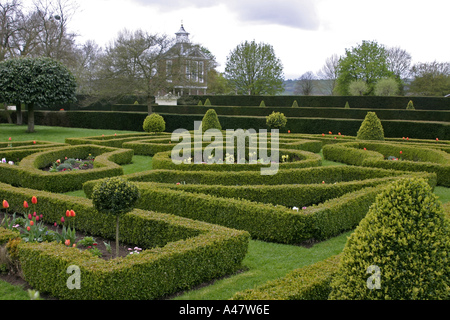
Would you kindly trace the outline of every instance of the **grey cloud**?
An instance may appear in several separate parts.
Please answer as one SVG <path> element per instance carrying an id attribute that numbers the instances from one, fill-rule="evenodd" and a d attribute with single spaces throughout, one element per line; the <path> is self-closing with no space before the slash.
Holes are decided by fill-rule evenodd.
<path id="1" fill-rule="evenodd" d="M 273 24 L 303 29 L 310 30 L 318 29 L 319 23 L 318 15 L 314 4 L 314 0 L 281 0 L 277 1 L 271 0 L 227 0 L 223 4 L 240 19 L 244 22 Z M 165 0 L 161 1 L 149 0 L 132 0 L 143 5 L 155 6 L 164 11 L 176 10 L 182 8 L 192 7 L 197 8 L 206 8 L 215 6 L 222 3 L 216 0 L 195 0 L 191 1 L 181 0 Z"/>

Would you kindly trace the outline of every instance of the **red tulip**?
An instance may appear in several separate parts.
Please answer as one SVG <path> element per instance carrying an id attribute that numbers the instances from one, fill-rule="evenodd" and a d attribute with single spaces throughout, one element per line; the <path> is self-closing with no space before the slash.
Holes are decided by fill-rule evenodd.
<path id="1" fill-rule="evenodd" d="M 11 141 L 11 137 L 9 137 L 9 141 Z"/>
<path id="2" fill-rule="evenodd" d="M 66 210 L 66 217 L 70 217 L 70 211 L 68 210 Z"/>
<path id="3" fill-rule="evenodd" d="M 28 201 L 24 201 L 23 206 L 24 208 L 28 208 L 29 206 L 27 202 Z"/>
<path id="4" fill-rule="evenodd" d="M 43 218 L 43 214 L 41 214 L 40 217 L 41 220 Z"/>
<path id="5" fill-rule="evenodd" d="M 34 225 L 34 221 L 31 220 L 30 222 L 30 226 L 33 226 Z"/>
<path id="6" fill-rule="evenodd" d="M 33 216 L 36 217 L 36 212 L 35 213 L 34 211 Z"/>
<path id="7" fill-rule="evenodd" d="M 66 239 L 68 240 L 65 240 L 65 245 L 68 246 L 70 245 L 70 239 Z"/>
<path id="8" fill-rule="evenodd" d="M 290 133 L 290 130 L 288 130 L 288 133 Z"/>
<path id="9" fill-rule="evenodd" d="M 38 217 L 40 216 L 36 216 L 36 221 L 39 221 L 40 218 Z"/>
<path id="10" fill-rule="evenodd" d="M 32 215 L 30 214 L 28 214 L 28 219 L 31 220 L 32 219 Z"/>
<path id="11" fill-rule="evenodd" d="M 70 215 L 71 217 L 75 217 L 76 215 L 74 211 L 75 210 L 70 210 Z"/>
<path id="12" fill-rule="evenodd" d="M 341 135 L 340 131 L 338 134 L 339 135 Z"/>
<path id="13" fill-rule="evenodd" d="M 31 230 L 30 226 L 27 226 L 27 231 L 30 231 Z"/>
<path id="14" fill-rule="evenodd" d="M 364 148 L 365 151 L 368 149 Z"/>
<path id="15" fill-rule="evenodd" d="M 33 195 L 31 202 L 32 200 L 32 204 L 37 204 L 37 198 L 34 196 Z"/>
<path id="16" fill-rule="evenodd" d="M 3 208 L 7 209 L 8 207 L 9 209 L 9 203 L 5 200 L 3 200 L 3 204 L 2 202 L 3 206 Z"/>
<path id="17" fill-rule="evenodd" d="M 436 137 L 436 141 L 439 141 L 438 137 L 437 139 Z"/>
<path id="18" fill-rule="evenodd" d="M 402 154 L 402 151 L 400 151 L 400 154 Z"/>
<path id="19" fill-rule="evenodd" d="M 55 221 L 54 226 L 57 227 L 57 223 Z"/>
<path id="20" fill-rule="evenodd" d="M 33 144 L 36 144 L 36 141 L 33 141 Z"/>
<path id="21" fill-rule="evenodd" d="M 322 132 L 322 136 L 325 136 L 324 132 L 323 134 Z"/>
<path id="22" fill-rule="evenodd" d="M 64 223 L 65 221 L 64 217 L 61 217 L 61 222 Z"/>

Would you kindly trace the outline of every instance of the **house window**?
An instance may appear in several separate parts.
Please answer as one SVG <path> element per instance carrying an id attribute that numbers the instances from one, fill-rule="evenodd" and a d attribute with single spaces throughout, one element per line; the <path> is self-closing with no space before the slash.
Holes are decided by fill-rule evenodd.
<path id="1" fill-rule="evenodd" d="M 204 64 L 201 60 L 201 62 L 199 62 L 198 67 L 198 72 L 199 82 L 202 83 L 204 82 Z"/>
<path id="2" fill-rule="evenodd" d="M 172 62 L 171 60 L 167 60 L 166 63 L 166 74 L 167 80 L 168 82 L 172 82 Z"/>

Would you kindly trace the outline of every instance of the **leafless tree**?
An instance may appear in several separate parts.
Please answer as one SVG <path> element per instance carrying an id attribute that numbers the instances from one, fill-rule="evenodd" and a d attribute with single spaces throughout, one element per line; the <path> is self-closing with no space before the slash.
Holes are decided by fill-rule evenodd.
<path id="1" fill-rule="evenodd" d="M 101 84 L 101 95 L 117 96 L 125 94 L 147 94 L 148 112 L 152 114 L 151 105 L 152 97 L 167 85 L 164 58 L 164 52 L 173 45 L 173 40 L 164 35 L 151 34 L 142 30 L 137 30 L 133 32 L 126 30 L 119 32 L 118 36 L 110 45 L 106 47 L 105 52 L 101 60 L 100 70 L 98 74 L 99 80 Z M 159 72 L 162 64 L 164 72 Z"/>
<path id="2" fill-rule="evenodd" d="M 13 56 L 13 39 L 18 30 L 19 20 L 21 20 L 22 14 L 22 3 L 18 0 L 12 0 L 0 4 L 0 61 L 2 61 Z"/>
<path id="3" fill-rule="evenodd" d="M 311 95 L 313 91 L 314 87 L 315 76 L 313 72 L 309 71 L 300 76 L 295 85 L 294 94 L 309 95 Z"/>
<path id="4" fill-rule="evenodd" d="M 338 77 L 338 71 L 339 57 L 337 54 L 333 54 L 333 55 L 327 58 L 323 67 L 319 70 L 317 74 L 319 79 L 322 80 L 321 83 L 320 90 L 325 94 L 332 95 L 334 94 L 334 90 L 336 86 L 336 82 Z"/>
<path id="5" fill-rule="evenodd" d="M 410 71 L 411 60 L 412 58 L 410 54 L 405 50 L 398 47 L 391 47 L 386 50 L 387 54 L 387 58 L 388 66 L 389 71 L 393 72 L 395 76 L 399 79 L 407 79 L 410 75 L 409 71 Z"/>

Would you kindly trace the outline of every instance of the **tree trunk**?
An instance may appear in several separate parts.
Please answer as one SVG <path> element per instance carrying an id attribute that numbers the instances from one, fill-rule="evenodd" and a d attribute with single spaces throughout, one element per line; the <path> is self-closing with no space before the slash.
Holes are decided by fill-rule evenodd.
<path id="1" fill-rule="evenodd" d="M 119 215 L 117 215 L 116 226 L 116 257 L 120 256 L 119 255 Z"/>
<path id="2" fill-rule="evenodd" d="M 28 128 L 27 132 L 31 133 L 34 132 L 34 105 L 32 102 L 31 104 L 27 104 L 28 116 Z"/>
<path id="3" fill-rule="evenodd" d="M 23 122 L 22 117 L 22 113 L 21 102 L 16 102 L 16 114 L 17 122 L 16 120 L 17 125 L 22 125 Z"/>
<path id="4" fill-rule="evenodd" d="M 152 114 L 153 110 L 152 112 L 152 96 L 148 95 L 147 97 L 148 113 L 149 115 Z"/>
<path id="5" fill-rule="evenodd" d="M 12 122 L 11 116 L 10 115 L 7 109 L 7 104 L 6 102 L 2 104 L 4 108 L 4 112 L 5 116 L 6 117 L 9 124 L 13 123 Z"/>

